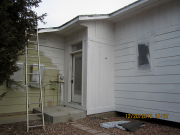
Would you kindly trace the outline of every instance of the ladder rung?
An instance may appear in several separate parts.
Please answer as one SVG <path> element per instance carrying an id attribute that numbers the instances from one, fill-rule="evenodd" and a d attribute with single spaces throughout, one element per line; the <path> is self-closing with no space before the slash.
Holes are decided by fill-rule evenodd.
<path id="1" fill-rule="evenodd" d="M 33 58 L 38 58 L 38 56 L 27 56 Z"/>
<path id="2" fill-rule="evenodd" d="M 26 83 L 35 84 L 39 84 L 39 82 L 28 82 Z"/>
<path id="3" fill-rule="evenodd" d="M 35 48 L 26 48 L 29 50 L 38 50 Z"/>
<path id="4" fill-rule="evenodd" d="M 42 115 L 42 113 L 37 113 L 33 114 L 27 114 L 32 116 L 37 115 Z"/>
<path id="5" fill-rule="evenodd" d="M 29 126 L 29 128 L 38 127 L 44 126 L 42 125 L 36 125 L 34 126 Z"/>
<path id="6" fill-rule="evenodd" d="M 28 92 L 28 94 L 40 94 L 42 92 Z"/>
<path id="7" fill-rule="evenodd" d="M 28 103 L 29 105 L 32 104 L 43 104 L 41 103 Z"/>
<path id="8" fill-rule="evenodd" d="M 39 75 L 39 73 L 26 73 L 29 75 Z"/>
<path id="9" fill-rule="evenodd" d="M 33 66 L 33 64 L 27 64 L 27 66 Z M 35 65 L 38 66 L 38 65 L 39 64 Z"/>
<path id="10" fill-rule="evenodd" d="M 37 41 L 32 41 L 30 40 L 27 42 L 32 43 L 37 43 Z"/>
<path id="11" fill-rule="evenodd" d="M 38 36 L 35 34 L 28 34 L 32 36 Z"/>

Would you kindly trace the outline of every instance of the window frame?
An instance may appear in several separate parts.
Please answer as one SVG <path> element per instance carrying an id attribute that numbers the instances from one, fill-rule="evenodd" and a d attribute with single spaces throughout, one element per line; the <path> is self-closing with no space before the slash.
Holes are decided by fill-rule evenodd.
<path id="1" fill-rule="evenodd" d="M 154 44 L 151 39 L 151 38 L 148 39 L 138 40 L 136 44 L 136 49 L 135 53 L 136 51 L 135 62 L 135 75 L 154 75 L 154 46 L 153 48 Z M 150 63 L 150 70 L 139 70 L 139 62 L 138 58 L 139 60 L 138 54 L 139 56 L 138 46 L 142 44 L 144 44 L 148 45 L 150 58 L 149 65 Z"/>
<path id="2" fill-rule="evenodd" d="M 70 54 L 73 55 L 73 54 L 82 53 L 83 47 L 83 42 L 81 41 L 79 42 L 78 42 L 74 44 L 70 45 L 71 46 L 71 50 Z M 74 50 L 74 46 L 78 45 L 81 44 L 82 45 L 82 49 L 76 50 Z"/>

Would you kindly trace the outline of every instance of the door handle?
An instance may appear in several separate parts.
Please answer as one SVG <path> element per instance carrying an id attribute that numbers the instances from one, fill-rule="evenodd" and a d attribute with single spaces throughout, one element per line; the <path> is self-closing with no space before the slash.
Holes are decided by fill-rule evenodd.
<path id="1" fill-rule="evenodd" d="M 71 79 L 71 83 L 73 83 L 73 79 Z"/>

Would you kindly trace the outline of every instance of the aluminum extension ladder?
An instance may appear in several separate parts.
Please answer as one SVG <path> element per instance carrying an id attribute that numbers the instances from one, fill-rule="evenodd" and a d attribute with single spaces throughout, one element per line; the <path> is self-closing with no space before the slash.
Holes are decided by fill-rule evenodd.
<path id="1" fill-rule="evenodd" d="M 40 61 L 39 45 L 38 28 L 36 25 L 36 34 L 29 34 L 31 36 L 36 36 L 36 38 L 33 42 L 33 39 L 32 41 L 28 39 L 28 41 L 25 45 L 25 73 L 26 71 L 25 76 L 26 92 L 26 104 L 27 120 L 27 133 L 29 130 L 29 128 L 38 127 L 43 127 L 44 131 L 45 130 L 44 119 L 43 106 L 42 93 L 41 78 Z M 29 75 L 38 75 L 39 77 L 39 82 L 34 82 L 33 83 L 39 84 L 39 87 L 40 91 L 38 92 L 29 92 L 28 89 L 28 85 L 32 84 L 32 82 L 30 82 L 29 83 L 27 78 L 28 76 Z M 38 73 L 28 73 L 27 67 L 33 66 L 31 65 L 33 64 L 28 64 L 28 58 L 31 58 L 38 59 Z M 29 125 L 29 116 L 33 116 L 34 115 L 38 115 L 40 116 L 41 114 L 42 120 L 42 124 L 38 125 Z M 29 109 L 28 109 L 31 104 L 39 104 L 39 107 L 41 107 L 41 113 L 29 114 Z M 36 95 L 38 94 L 40 95 L 39 99 L 39 103 L 30 103 L 29 96 L 29 94 L 34 95 L 32 94 Z M 28 50 L 36 50 L 37 52 L 37 56 L 29 56 L 28 54 Z M 35 45 L 38 47 L 36 48 L 29 48 L 28 49 L 29 45 Z M 25 33 L 28 34 L 27 32 Z"/>

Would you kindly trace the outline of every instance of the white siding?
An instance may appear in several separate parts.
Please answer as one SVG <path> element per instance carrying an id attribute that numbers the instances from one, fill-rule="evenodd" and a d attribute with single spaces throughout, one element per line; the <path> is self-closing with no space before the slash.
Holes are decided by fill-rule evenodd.
<path id="1" fill-rule="evenodd" d="M 57 69 L 60 70 L 61 73 L 63 73 L 64 63 L 64 49 L 65 39 L 63 37 L 59 36 L 60 35 L 45 33 L 47 34 L 39 34 L 40 50 L 43 51 L 45 56 L 51 59 L 53 65 L 57 66 Z"/>
<path id="2" fill-rule="evenodd" d="M 115 23 L 114 28 L 115 32 L 114 41 L 115 39 L 114 62 L 114 87 L 115 109 L 117 111 L 129 113 L 148 114 L 153 114 L 154 118 L 156 113 L 169 114 L 169 118 L 165 120 L 180 122 L 180 66 L 180 0 L 174 0 L 170 2 L 159 6 L 137 15 L 128 19 Z M 153 47 L 153 51 L 151 53 L 154 58 L 153 62 L 155 71 L 150 75 L 140 75 L 136 74 L 137 59 L 136 53 L 137 41 L 141 39 L 145 39 L 150 40 L 150 47 Z"/>
<path id="3" fill-rule="evenodd" d="M 54 70 L 53 69 L 57 70 L 58 69 L 61 74 L 64 75 L 64 52 L 65 38 L 59 35 L 58 35 L 51 33 L 41 33 L 43 34 L 39 34 L 39 39 L 40 49 L 43 53 L 44 51 L 43 55 L 51 59 L 52 64 L 56 66 L 58 68 L 46 67 L 46 69 L 50 69 Z M 63 99 L 63 95 L 61 94 L 60 101 L 61 99 L 60 104 L 62 104 Z M 61 86 L 61 92 L 62 93 L 63 93 L 63 90 Z"/>
<path id="4" fill-rule="evenodd" d="M 114 65 L 113 50 L 114 52 L 113 31 L 113 25 L 107 22 L 103 21 L 92 21 L 85 24 L 88 28 L 88 44 L 87 49 L 88 47 L 87 54 L 87 113 L 88 115 L 92 114 L 105 112 L 114 110 L 114 99 L 113 94 L 114 96 L 113 86 L 114 78 L 113 80 L 114 72 L 113 74 Z"/>

